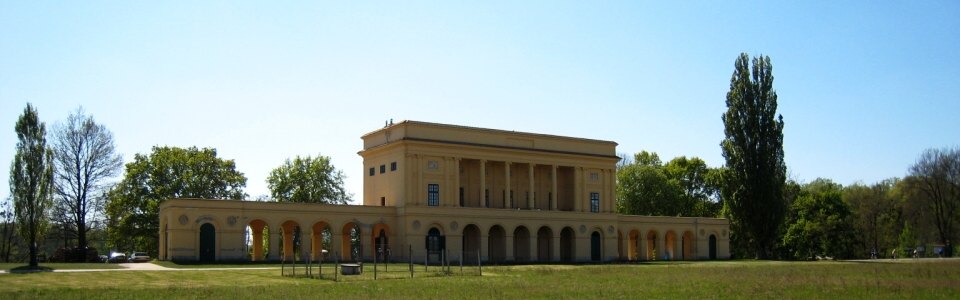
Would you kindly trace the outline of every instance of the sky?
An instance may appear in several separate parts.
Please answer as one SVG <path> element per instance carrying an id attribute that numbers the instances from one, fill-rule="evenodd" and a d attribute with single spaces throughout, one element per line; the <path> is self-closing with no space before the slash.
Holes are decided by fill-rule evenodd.
<path id="1" fill-rule="evenodd" d="M 0 172 L 8 175 L 17 141 L 13 125 L 30 102 L 50 129 L 80 107 L 113 132 L 117 149 L 129 163 L 135 154 L 149 154 L 153 146 L 211 147 L 246 175 L 249 198 L 270 194 L 265 180 L 270 171 L 294 156 L 325 155 L 346 175 L 346 187 L 358 204 L 362 199 L 362 134 L 382 128 L 386 120 L 413 120 L 616 141 L 618 153 L 656 151 L 665 162 L 677 156 L 699 157 L 715 168 L 725 164 L 719 145 L 724 136 L 721 118 L 735 60 L 741 52 L 771 57 L 780 113 L 785 120 L 784 145 L 788 176 L 803 183 L 824 177 L 845 185 L 905 176 L 917 157 L 927 148 L 958 147 L 960 138 L 960 1 L 943 1 L 613 1 L 406 1 L 369 3 L 354 1 L 133 1 L 0 1 Z M 0 198 L 9 196 L 8 180 L 0 180 Z"/>

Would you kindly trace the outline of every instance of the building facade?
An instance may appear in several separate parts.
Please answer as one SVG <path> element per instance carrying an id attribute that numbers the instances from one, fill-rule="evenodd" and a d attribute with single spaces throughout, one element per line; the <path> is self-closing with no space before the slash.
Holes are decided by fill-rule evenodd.
<path id="1" fill-rule="evenodd" d="M 684 260 L 729 258 L 729 222 L 723 219 L 619 215 L 615 212 L 616 142 L 411 121 L 386 126 L 363 136 L 364 188 L 363 205 L 330 205 L 187 199 L 170 199 L 160 205 L 160 258 L 166 260 L 299 260 L 338 257 L 345 260 L 363 259 L 422 260 L 475 261 L 515 263 L 552 262 L 601 262 L 621 260 Z"/>

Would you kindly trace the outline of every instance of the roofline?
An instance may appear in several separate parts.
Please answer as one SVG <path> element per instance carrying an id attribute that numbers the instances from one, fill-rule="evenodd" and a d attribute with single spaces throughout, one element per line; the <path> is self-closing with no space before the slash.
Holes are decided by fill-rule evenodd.
<path id="1" fill-rule="evenodd" d="M 527 132 L 496 129 L 476 127 L 438 123 L 426 122 L 409 120 L 405 120 L 367 133 L 361 136 L 362 139 L 381 131 L 405 124 L 418 125 L 459 129 L 465 129 L 469 130 L 511 134 L 516 135 L 522 135 L 538 137 L 542 137 L 560 139 L 576 140 L 597 143 L 611 144 L 617 147 L 618 143 L 612 141 L 584 138 L 565 136 Z"/>

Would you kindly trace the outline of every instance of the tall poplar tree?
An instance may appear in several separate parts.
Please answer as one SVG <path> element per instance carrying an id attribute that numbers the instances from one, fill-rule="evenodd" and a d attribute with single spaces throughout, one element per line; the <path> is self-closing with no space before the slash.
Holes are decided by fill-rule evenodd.
<path id="1" fill-rule="evenodd" d="M 725 127 L 725 138 L 721 144 L 728 171 L 725 184 L 727 200 L 725 209 L 731 220 L 733 230 L 742 244 L 737 246 L 744 247 L 760 259 L 769 258 L 779 237 L 780 229 L 787 208 L 783 192 L 786 176 L 784 159 L 782 130 L 784 126 L 782 115 L 776 115 L 777 95 L 773 88 L 772 66 L 768 56 L 753 57 L 752 64 L 746 53 L 741 53 L 735 63 L 735 69 L 731 78 L 730 89 L 726 96 L 727 111 L 722 117 Z"/>
<path id="2" fill-rule="evenodd" d="M 47 211 L 51 205 L 53 173 L 53 152 L 46 144 L 46 137 L 45 124 L 39 121 L 38 113 L 29 102 L 23 113 L 17 122 L 15 127 L 18 139 L 15 156 L 11 167 L 10 186 L 14 201 L 16 219 L 20 236 L 26 238 L 29 246 L 29 265 L 32 269 L 38 267 L 37 253 L 38 249 L 37 241 L 41 239 L 47 218 Z"/>

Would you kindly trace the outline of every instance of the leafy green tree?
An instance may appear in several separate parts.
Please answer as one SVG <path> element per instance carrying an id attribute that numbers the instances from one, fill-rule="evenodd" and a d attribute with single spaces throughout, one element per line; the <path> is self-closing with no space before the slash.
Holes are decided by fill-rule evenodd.
<path id="1" fill-rule="evenodd" d="M 805 186 L 801 194 L 791 206 L 785 232 L 782 243 L 794 259 L 804 259 L 819 256 L 827 256 L 837 258 L 851 258 L 855 235 L 854 234 L 849 206 L 842 199 L 842 186 L 825 179 L 818 179 Z"/>
<path id="2" fill-rule="evenodd" d="M 178 198 L 228 199 L 239 200 L 247 196 L 243 191 L 246 181 L 243 173 L 236 171 L 234 160 L 225 160 L 218 157 L 215 149 L 210 148 L 198 149 L 194 147 L 187 148 L 169 147 L 153 147 L 151 155 L 136 154 L 133 162 L 127 163 L 125 176 L 108 194 L 107 213 L 110 224 L 108 231 L 113 244 L 122 248 L 129 247 L 148 252 L 155 256 L 158 250 L 159 206 L 164 199 Z"/>
<path id="3" fill-rule="evenodd" d="M 107 181 L 118 173 L 122 166 L 122 158 L 115 150 L 112 133 L 104 126 L 95 122 L 92 116 L 85 115 L 81 108 L 68 116 L 66 123 L 57 126 L 54 131 L 53 146 L 55 162 L 54 183 L 56 197 L 54 204 L 63 215 L 57 216 L 70 225 L 70 229 L 77 235 L 77 247 L 84 248 L 88 245 L 87 234 L 90 229 L 90 218 L 96 218 L 102 215 L 104 198 L 100 197 L 108 188 Z"/>
<path id="4" fill-rule="evenodd" d="M 728 209 L 732 230 L 746 245 L 734 245 L 751 250 L 756 258 L 761 259 L 771 256 L 781 231 L 776 224 L 782 224 L 786 211 L 787 204 L 784 200 L 784 184 L 786 180 L 783 146 L 783 117 L 776 115 L 777 95 L 773 88 L 772 66 L 769 57 L 764 56 L 752 58 L 752 70 L 748 55 L 743 52 L 736 61 L 726 100 L 727 110 L 722 117 L 725 127 L 725 138 L 721 144 L 728 171 L 724 186 L 729 196 L 724 202 Z"/>
<path id="5" fill-rule="evenodd" d="M 47 223 L 47 213 L 52 201 L 53 161 L 53 151 L 47 146 L 45 124 L 40 121 L 37 112 L 31 104 L 28 104 L 15 126 L 18 139 L 15 156 L 11 168 L 10 183 L 11 193 L 13 197 L 18 228 L 21 237 L 26 238 L 29 246 L 29 267 L 38 268 L 38 241 L 40 241 Z"/>
<path id="6" fill-rule="evenodd" d="M 287 159 L 284 164 L 272 170 L 266 181 L 271 191 L 271 196 L 278 201 L 283 202 L 340 204 L 347 204 L 351 199 L 344 187 L 344 175 L 331 164 L 329 157 L 319 155 L 315 158 L 310 156 L 304 157 L 296 156 L 293 160 Z"/>
<path id="7" fill-rule="evenodd" d="M 688 158 L 684 156 L 680 156 L 673 159 L 664 165 L 664 170 L 667 177 L 679 183 L 682 193 L 679 205 L 681 206 L 680 210 L 683 216 L 710 217 L 716 217 L 720 211 L 719 202 L 719 181 L 717 177 L 718 170 L 709 168 L 703 160 L 697 157 Z"/>
<path id="8" fill-rule="evenodd" d="M 889 250 L 896 248 L 898 244 L 897 235 L 903 225 L 901 207 L 893 191 L 899 180 L 895 177 L 871 185 L 857 184 L 845 187 L 843 193 L 844 200 L 850 205 L 853 216 L 854 229 L 862 235 L 862 242 L 854 253 L 870 253 L 874 249 L 883 255 L 889 254 Z"/>
<path id="9" fill-rule="evenodd" d="M 618 209 L 619 213 L 634 215 L 645 215 L 676 216 L 680 214 L 680 208 L 679 203 L 682 192 L 681 188 L 677 181 L 669 179 L 661 167 L 646 165 L 635 164 L 621 168 L 617 175 L 617 187 Z"/>
<path id="10" fill-rule="evenodd" d="M 931 220 L 936 228 L 939 242 L 944 244 L 951 240 L 956 240 L 955 229 L 960 211 L 960 147 L 950 149 L 929 149 L 924 152 L 915 164 L 911 167 L 909 180 L 913 182 L 913 186 L 920 194 L 920 200 L 931 208 L 932 216 Z"/>
<path id="11" fill-rule="evenodd" d="M 662 162 L 660 159 L 658 153 L 654 152 L 641 151 L 641 152 L 635 154 L 634 159 L 634 164 L 645 166 L 653 166 L 658 167 L 662 166 Z"/>

